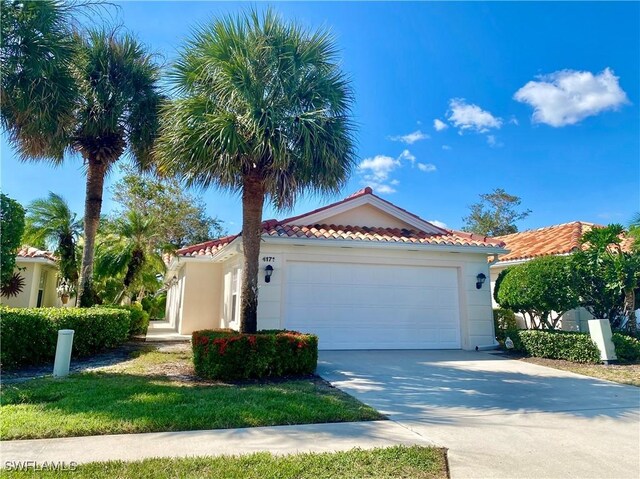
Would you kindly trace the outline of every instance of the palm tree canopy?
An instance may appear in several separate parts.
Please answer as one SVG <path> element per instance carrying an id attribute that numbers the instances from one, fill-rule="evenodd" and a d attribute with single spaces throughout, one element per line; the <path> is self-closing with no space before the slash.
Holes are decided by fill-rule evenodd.
<path id="1" fill-rule="evenodd" d="M 74 149 L 80 151 L 85 158 L 105 163 L 109 166 L 118 159 L 127 147 L 138 164 L 147 167 L 150 163 L 150 150 L 157 132 L 158 122 L 157 114 L 162 97 L 158 89 L 159 68 L 140 43 L 128 34 L 119 35 L 103 30 L 93 30 L 84 35 L 76 35 L 78 54 L 72 70 L 79 90 L 75 111 L 76 123 L 70 143 Z"/>
<path id="2" fill-rule="evenodd" d="M 2 45 L 0 49 L 1 88 L 0 93 L 0 117 L 3 129 L 8 133 L 9 140 L 23 159 L 47 159 L 55 163 L 62 161 L 73 121 L 73 109 L 77 96 L 77 87 L 70 69 L 76 50 L 68 25 L 70 21 L 67 9 L 61 3 L 51 0 L 32 1 L 0 0 L 0 8 Z"/>
<path id="3" fill-rule="evenodd" d="M 156 150 L 161 171 L 179 174 L 190 184 L 240 190 L 247 175 L 258 178 L 271 202 L 278 208 L 292 207 L 298 195 L 308 191 L 321 194 L 337 192 L 346 180 L 355 162 L 353 133 L 350 112 L 353 96 L 349 81 L 340 70 L 332 36 L 326 31 L 309 32 L 292 23 L 285 23 L 270 10 L 263 15 L 253 12 L 235 18 L 224 18 L 199 29 L 185 46 L 170 76 L 177 98 L 164 107 L 161 122 L 161 132 Z"/>
<path id="4" fill-rule="evenodd" d="M 74 283 L 78 280 L 78 267 L 76 255 L 76 247 L 82 231 L 82 220 L 77 218 L 76 214 L 72 212 L 66 200 L 59 195 L 49 192 L 48 197 L 34 200 L 27 208 L 25 231 L 23 237 L 24 241 L 35 246 L 48 248 L 55 251 L 60 261 L 60 271 L 63 277 Z"/>

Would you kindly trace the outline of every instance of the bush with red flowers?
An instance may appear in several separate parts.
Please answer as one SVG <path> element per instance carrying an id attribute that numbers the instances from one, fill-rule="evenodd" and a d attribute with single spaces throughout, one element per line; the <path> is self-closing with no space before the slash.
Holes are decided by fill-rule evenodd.
<path id="1" fill-rule="evenodd" d="M 311 374 L 316 370 L 318 354 L 318 341 L 316 336 L 292 331 L 278 330 L 260 331 L 255 334 L 244 334 L 229 330 L 203 330 L 193 332 L 192 338 L 193 358 L 196 375 L 208 379 L 234 380 L 305 375 Z"/>

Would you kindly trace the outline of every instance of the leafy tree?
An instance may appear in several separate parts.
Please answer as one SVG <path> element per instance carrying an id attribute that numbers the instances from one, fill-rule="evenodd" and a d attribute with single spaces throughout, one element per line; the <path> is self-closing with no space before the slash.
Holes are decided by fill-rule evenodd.
<path id="1" fill-rule="evenodd" d="M 196 31 L 183 50 L 170 76 L 178 97 L 164 109 L 157 151 L 161 171 L 180 174 L 189 185 L 212 186 L 240 193 L 242 199 L 244 264 L 242 281 L 241 332 L 255 332 L 257 327 L 257 290 L 263 206 L 266 198 L 277 209 L 289 209 L 300 195 L 309 192 L 324 194 L 338 192 L 355 163 L 353 133 L 350 112 L 353 96 L 350 84 L 340 69 L 333 37 L 325 31 L 309 32 L 292 23 L 285 22 L 270 10 L 263 15 L 253 12 L 216 21 Z"/>
<path id="2" fill-rule="evenodd" d="M 101 210 L 104 180 L 111 167 L 127 151 L 137 166 L 148 166 L 150 162 L 150 149 L 156 136 L 158 111 L 161 98 L 157 88 L 159 69 L 141 45 L 129 35 L 95 30 L 82 34 L 72 31 L 70 11 L 62 2 L 12 2 L 4 0 L 3 7 L 8 7 L 3 31 L 7 36 L 2 48 L 2 122 L 11 142 L 24 160 L 45 160 L 60 165 L 66 153 L 77 152 L 83 157 L 87 175 L 84 220 L 84 244 L 79 291 L 80 305 L 91 305 L 90 281 L 92 276 L 95 241 Z"/>
<path id="3" fill-rule="evenodd" d="M 577 307 L 579 303 L 575 285 L 575 276 L 572 271 L 570 258 L 555 256 L 546 256 L 534 259 L 520 265 L 513 266 L 502 271 L 495 284 L 494 297 L 501 307 L 523 314 L 531 328 L 548 329 L 556 329 L 564 313 Z"/>
<path id="4" fill-rule="evenodd" d="M 121 206 L 121 211 L 115 214 L 125 214 L 130 211 L 135 211 L 145 217 L 153 218 L 158 246 L 165 245 L 170 245 L 177 249 L 190 244 L 200 243 L 216 237 L 223 236 L 225 232 L 219 220 L 207 216 L 204 204 L 202 200 L 184 191 L 178 180 L 170 177 L 159 179 L 150 175 L 142 176 L 130 166 L 122 167 L 125 176 L 112 187 L 113 200 Z"/>
<path id="5" fill-rule="evenodd" d="M 133 294 L 141 298 L 149 288 L 154 291 L 158 289 L 159 282 L 155 275 L 164 271 L 165 267 L 160 253 L 154 248 L 156 232 L 153 218 L 147 217 L 135 211 L 128 211 L 126 215 L 113 221 L 106 221 L 102 230 L 105 232 L 99 235 L 96 251 L 96 265 L 95 269 L 96 283 L 102 281 L 103 301 L 119 302 L 125 294 Z"/>
<path id="6" fill-rule="evenodd" d="M 632 247 L 635 251 L 640 251 L 640 212 L 637 212 L 633 217 L 629 225 L 629 235 L 633 238 L 633 242 Z"/>
<path id="7" fill-rule="evenodd" d="M 620 327 L 626 316 L 628 329 L 635 334 L 636 327 L 635 306 L 635 292 L 640 286 L 640 252 L 636 251 L 627 252 L 623 250 L 621 246 L 624 229 L 621 225 L 613 224 L 603 228 L 595 228 L 585 233 L 581 239 L 584 249 L 573 253 L 573 266 L 578 275 L 578 290 L 582 305 L 596 318 L 609 319 L 613 327 Z"/>
<path id="8" fill-rule="evenodd" d="M 76 254 L 76 246 L 82 231 L 82 221 L 78 219 L 76 214 L 72 212 L 67 202 L 60 195 L 50 192 L 47 198 L 36 199 L 28 205 L 24 237 L 25 243 L 54 250 L 59 259 L 60 273 L 65 278 L 76 288 L 78 277 L 78 264 Z"/>
<path id="9" fill-rule="evenodd" d="M 529 216 L 532 210 L 517 211 L 517 207 L 522 203 L 520 197 L 508 194 L 504 189 L 498 188 L 491 193 L 480 195 L 481 201 L 470 206 L 470 212 L 469 216 L 463 218 L 464 225 L 462 230 L 469 232 L 480 234 L 486 236 L 502 236 L 518 232 L 516 222 L 524 219 Z"/>
<path id="10" fill-rule="evenodd" d="M 16 262 L 16 254 L 18 249 L 21 245 L 21 240 L 25 225 L 25 212 L 23 207 L 16 201 L 0 192 L 0 286 L 5 286 L 15 278 L 14 274 L 14 270 Z"/>

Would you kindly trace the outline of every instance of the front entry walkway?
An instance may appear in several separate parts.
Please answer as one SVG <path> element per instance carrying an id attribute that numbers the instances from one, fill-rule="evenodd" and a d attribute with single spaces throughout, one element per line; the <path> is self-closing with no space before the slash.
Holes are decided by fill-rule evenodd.
<path id="1" fill-rule="evenodd" d="M 438 445 L 448 448 L 452 478 L 640 478 L 640 388 L 626 386 L 497 356 L 487 352 L 447 351 L 322 351 L 317 372 L 332 384 L 375 408 L 395 421 Z"/>

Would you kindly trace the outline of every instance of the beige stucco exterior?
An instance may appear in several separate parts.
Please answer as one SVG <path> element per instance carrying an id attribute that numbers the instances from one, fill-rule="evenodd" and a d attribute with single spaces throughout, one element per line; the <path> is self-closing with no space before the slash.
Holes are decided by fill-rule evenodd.
<path id="1" fill-rule="evenodd" d="M 42 299 L 40 307 L 58 307 L 63 305 L 57 295 L 56 289 L 57 273 L 57 265 L 52 261 L 42 258 L 22 258 L 18 257 L 16 260 L 16 271 L 24 278 L 25 282 L 24 287 L 21 293 L 14 297 L 0 297 L 0 302 L 5 305 L 11 307 L 31 308 L 38 307 L 38 297 L 41 279 L 45 280 Z"/>

